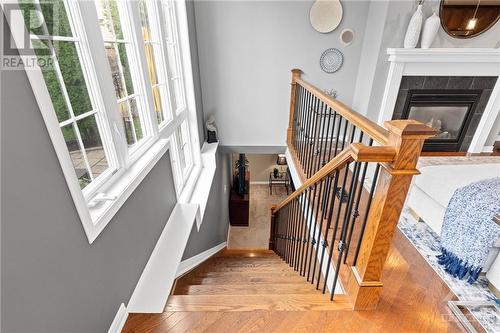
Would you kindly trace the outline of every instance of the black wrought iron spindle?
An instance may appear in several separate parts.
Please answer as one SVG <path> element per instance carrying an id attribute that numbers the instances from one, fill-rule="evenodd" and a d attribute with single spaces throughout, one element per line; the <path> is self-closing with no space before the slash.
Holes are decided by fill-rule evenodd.
<path id="1" fill-rule="evenodd" d="M 329 261 L 330 263 L 333 257 L 333 252 L 335 245 L 338 229 L 340 218 L 343 202 L 343 200 L 347 178 L 344 173 L 344 178 L 343 178 L 341 187 L 334 188 L 335 193 L 339 199 L 339 203 L 336 215 L 333 229 L 332 240 L 330 245 L 329 256 Z M 331 264 L 330 266 L 328 264 L 325 275 L 325 279 L 323 288 L 323 292 L 325 292 L 326 287 Z M 349 164 L 344 167 L 348 170 Z M 336 272 L 339 267 L 335 267 Z M 333 286 L 334 289 L 336 280 Z M 338 169 L 339 174 L 340 176 L 340 172 Z"/>
<path id="2" fill-rule="evenodd" d="M 318 275 L 321 275 L 323 262 L 326 250 L 328 247 L 328 237 L 334 210 L 335 206 L 335 200 L 336 196 L 335 193 L 338 183 L 339 174 L 339 170 L 335 170 L 334 176 L 333 177 L 333 181 L 328 191 L 329 191 L 328 195 L 329 197 L 327 206 L 328 208 L 328 214 L 324 240 L 322 247 L 319 267 L 319 271 Z M 332 265 L 331 264 L 331 255 L 327 259 L 328 266 Z M 318 277 L 316 289 L 318 289 L 320 280 L 319 276 Z M 323 287 L 323 293 L 325 293 L 325 289 Z M 334 244 L 334 238 L 331 243 Z"/>
<path id="3" fill-rule="evenodd" d="M 365 208 L 365 212 L 359 238 L 358 237 L 358 242 L 356 246 L 356 250 L 353 261 L 353 266 L 356 266 L 360 248 L 366 226 L 371 205 L 379 173 L 380 168 L 380 164 L 377 163 L 372 181 L 366 209 Z"/>

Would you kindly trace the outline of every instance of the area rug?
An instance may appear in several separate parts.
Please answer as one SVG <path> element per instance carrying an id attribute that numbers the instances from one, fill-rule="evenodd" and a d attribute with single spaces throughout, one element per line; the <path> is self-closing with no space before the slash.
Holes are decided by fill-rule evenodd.
<path id="1" fill-rule="evenodd" d="M 405 209 L 402 214 L 398 226 L 401 231 L 447 285 L 460 301 L 495 301 L 496 299 L 493 293 L 489 289 L 487 279 L 483 276 L 479 276 L 478 280 L 472 285 L 463 280 L 458 279 L 453 277 L 446 272 L 442 266 L 438 264 L 438 260 L 436 256 L 440 254 L 440 240 L 438 235 L 434 232 L 423 221 L 418 221 Z M 494 309 L 490 308 L 471 308 L 470 312 L 484 328 L 488 332 L 500 332 L 500 317 Z"/>

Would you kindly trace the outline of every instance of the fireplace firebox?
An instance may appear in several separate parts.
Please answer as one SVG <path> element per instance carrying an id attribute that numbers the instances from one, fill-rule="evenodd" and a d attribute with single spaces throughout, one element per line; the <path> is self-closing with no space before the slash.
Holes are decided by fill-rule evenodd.
<path id="1" fill-rule="evenodd" d="M 434 152 L 457 152 L 459 151 L 472 118 L 477 104 L 481 96 L 482 90 L 450 90 L 422 89 L 413 90 L 409 89 L 401 117 L 403 119 L 413 119 L 421 122 L 437 130 L 438 135 L 425 141 L 423 151 Z"/>

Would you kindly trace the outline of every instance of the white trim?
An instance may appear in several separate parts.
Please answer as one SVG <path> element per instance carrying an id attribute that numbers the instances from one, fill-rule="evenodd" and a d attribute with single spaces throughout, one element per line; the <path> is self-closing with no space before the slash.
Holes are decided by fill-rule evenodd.
<path id="1" fill-rule="evenodd" d="M 500 76 L 500 49 L 492 48 L 447 48 L 413 49 L 389 48 L 388 51 L 390 66 L 377 122 L 382 125 L 386 121 L 392 119 L 401 80 L 403 76 Z M 500 110 L 500 78 L 496 83 L 468 150 L 469 153 L 478 153 L 482 151 Z"/>
<path id="2" fill-rule="evenodd" d="M 227 246 L 227 242 L 224 242 L 192 257 L 182 261 L 179 265 L 176 274 L 176 278 L 180 276 L 193 269 L 208 259 Z"/>
<path id="3" fill-rule="evenodd" d="M 121 333 L 124 326 L 128 317 L 128 313 L 127 309 L 123 303 L 121 303 L 121 304 L 108 331 L 108 333 Z"/>
<path id="4" fill-rule="evenodd" d="M 190 195 L 190 203 L 197 204 L 199 205 L 199 209 L 196 215 L 197 228 L 199 232 L 203 220 L 205 211 L 208 201 L 216 169 L 216 156 L 218 147 L 218 143 L 204 143 L 201 152 L 201 156 L 203 167 Z"/>
<path id="5" fill-rule="evenodd" d="M 250 181 L 250 184 L 253 185 L 269 185 L 269 181 Z"/>
<path id="6" fill-rule="evenodd" d="M 191 204 L 178 204 L 174 208 L 144 269 L 131 297 L 127 307 L 129 312 L 140 313 L 162 313 L 166 303 L 175 278 L 178 266 L 180 262 L 192 228 L 199 205 Z"/>
<path id="7" fill-rule="evenodd" d="M 492 145 L 490 146 L 484 146 L 482 150 L 482 152 L 486 152 L 489 153 L 493 152 L 494 146 Z"/>

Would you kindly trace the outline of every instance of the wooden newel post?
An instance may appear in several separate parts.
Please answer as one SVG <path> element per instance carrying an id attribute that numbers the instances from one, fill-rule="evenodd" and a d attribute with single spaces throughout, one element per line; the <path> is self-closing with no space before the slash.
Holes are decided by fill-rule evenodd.
<path id="1" fill-rule="evenodd" d="M 296 80 L 300 78 L 301 76 L 302 71 L 299 69 L 292 69 L 291 93 L 290 102 L 289 123 L 289 125 L 287 131 L 287 144 L 291 144 L 293 138 L 294 116 L 295 111 L 296 91 L 296 86 L 297 88 Z"/>
<path id="2" fill-rule="evenodd" d="M 271 222 L 270 227 L 269 246 L 269 250 L 274 250 L 274 246 L 275 246 L 274 242 L 275 226 L 275 210 L 276 206 L 272 206 L 271 209 Z"/>
<path id="3" fill-rule="evenodd" d="M 413 176 L 419 174 L 416 166 L 420 155 L 424 140 L 435 135 L 435 130 L 418 122 L 410 120 L 395 120 L 385 122 L 385 126 L 390 132 L 388 145 L 395 147 L 396 153 L 394 161 L 389 163 L 381 163 L 380 172 L 367 223 L 356 266 L 351 267 L 351 271 L 347 283 L 347 291 L 355 310 L 368 310 L 375 309 L 379 301 L 382 285 L 380 278 L 392 240 Z"/>

